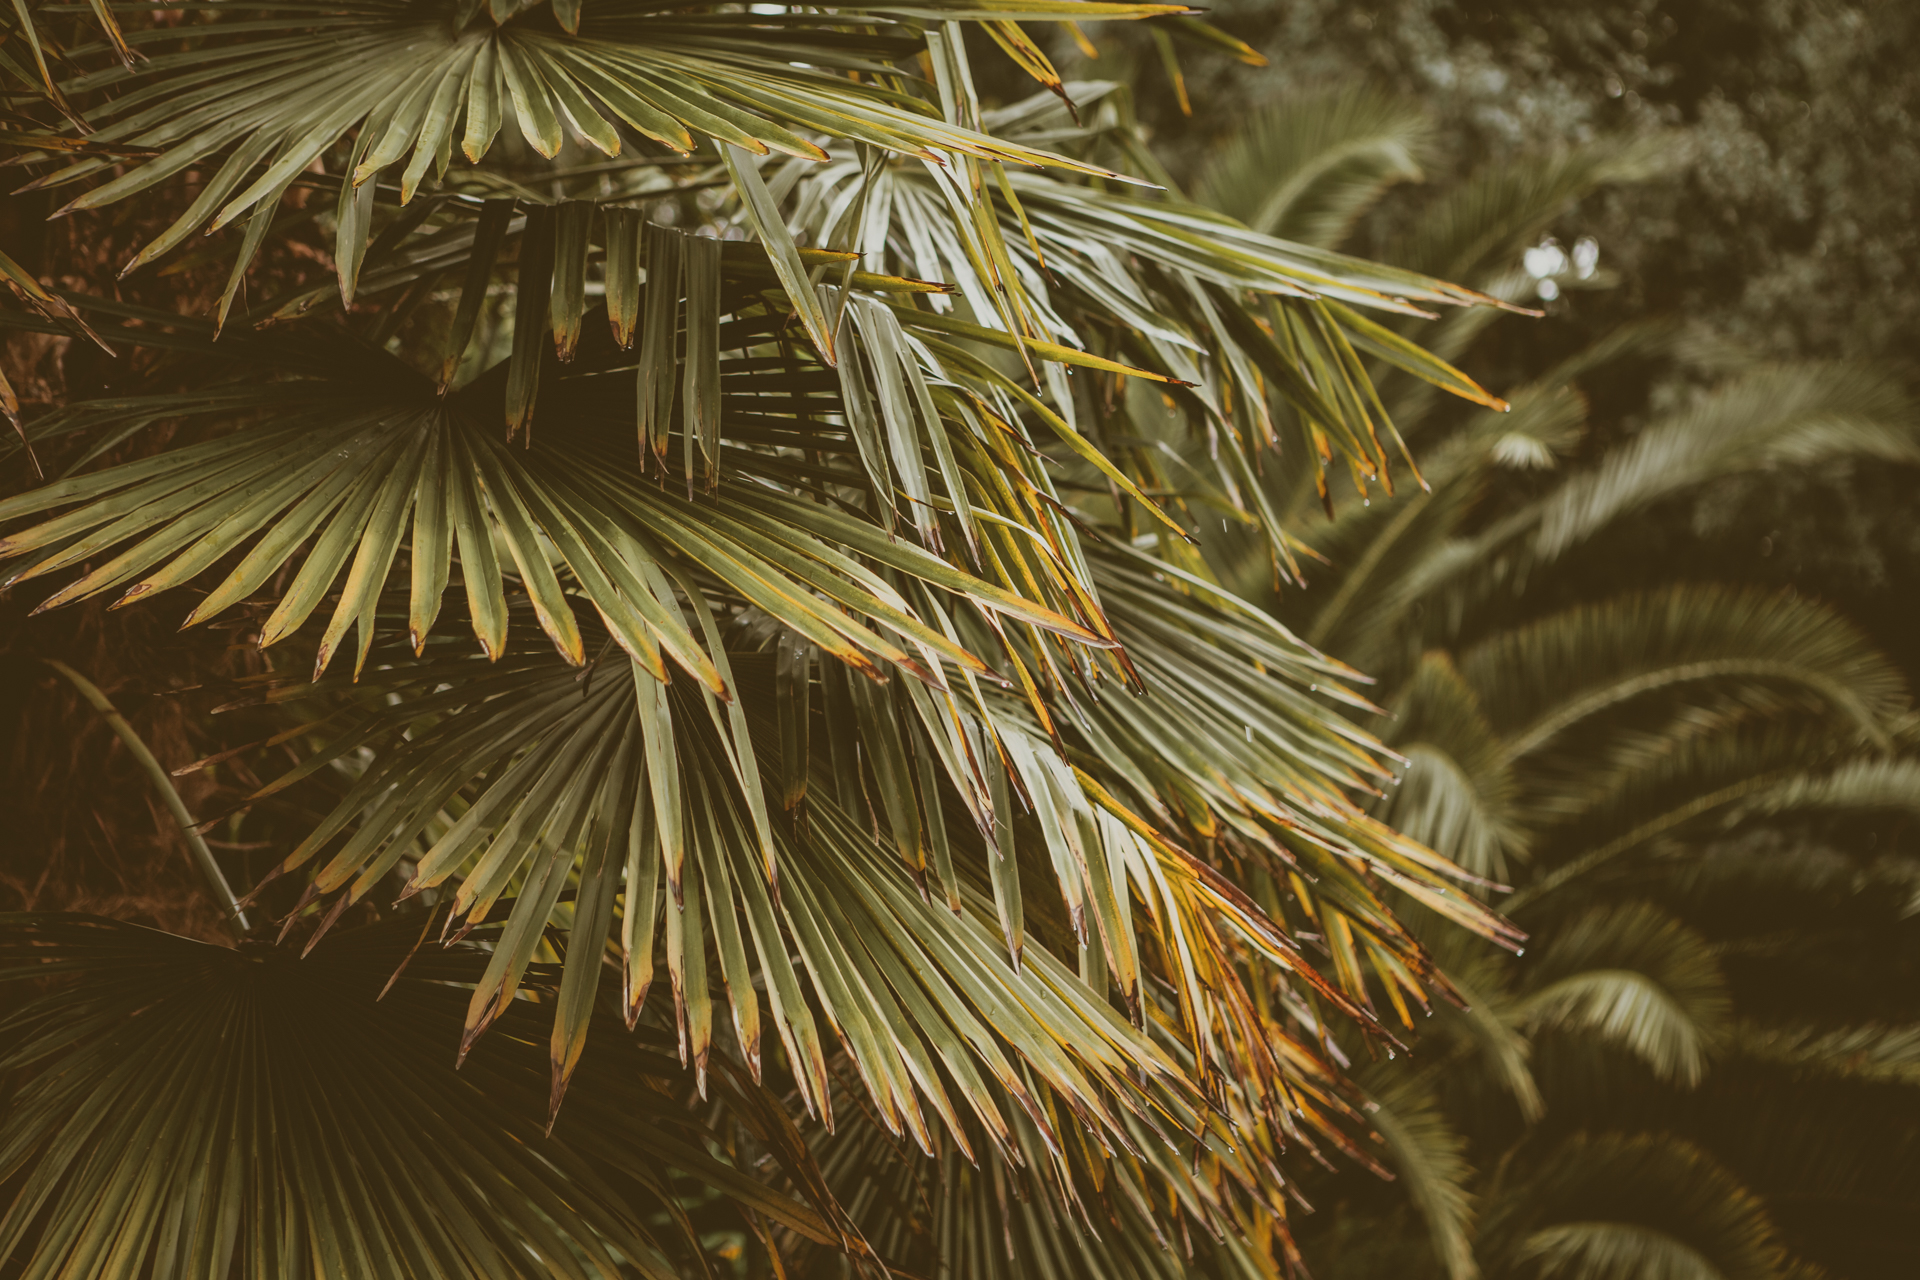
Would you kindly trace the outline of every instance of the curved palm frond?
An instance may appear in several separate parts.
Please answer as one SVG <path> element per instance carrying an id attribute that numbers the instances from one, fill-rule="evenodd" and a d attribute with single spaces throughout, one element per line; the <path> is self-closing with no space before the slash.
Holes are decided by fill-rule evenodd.
<path id="1" fill-rule="evenodd" d="M 1677 585 L 1582 606 L 1496 636 L 1462 654 L 1459 667 L 1503 737 L 1502 757 L 1511 763 L 1540 751 L 1576 726 L 1653 694 L 1735 698 L 1760 709 L 1776 709 L 1783 688 L 1872 737 L 1884 739 L 1891 716 L 1905 706 L 1905 682 L 1896 667 L 1851 624 L 1820 602 L 1754 589 Z"/>
<path id="2" fill-rule="evenodd" d="M 1394 183 L 1422 180 L 1422 157 L 1429 145 L 1433 124 L 1421 107 L 1360 83 L 1288 96 L 1261 109 L 1209 157 L 1193 187 L 1198 201 L 1238 219 L 1257 232 L 1332 249 L 1343 241 L 1356 219 Z"/>
<path id="3" fill-rule="evenodd" d="M 1686 711 L 1655 731 L 1623 733 L 1583 773 L 1541 780 L 1532 808 L 1552 868 L 1503 905 L 1518 913 L 1573 881 L 1633 853 L 1665 852 L 1698 859 L 1702 845 L 1770 827 L 1786 833 L 1786 822 L 1897 812 L 1910 804 L 1900 789 L 1910 768 L 1903 761 L 1846 760 L 1858 744 L 1837 738 L 1826 728 L 1765 721 L 1749 710 L 1727 715 Z M 1844 873 L 1804 847 L 1783 861 L 1747 855 L 1737 842 L 1717 851 L 1711 861 L 1695 861 L 1683 880 L 1748 871 L 1783 880 L 1786 875 L 1841 874 L 1848 882 L 1875 883 L 1896 891 L 1914 880 L 1909 860 L 1903 859 L 1862 881 L 1863 868 L 1849 860 Z"/>
<path id="4" fill-rule="evenodd" d="M 1564 1142 L 1545 1157 L 1530 1180 L 1488 1225 L 1504 1261 L 1524 1274 L 1578 1276 L 1592 1280 L 1618 1280 L 1652 1274 L 1703 1280 L 1769 1280 L 1782 1274 L 1788 1260 L 1764 1209 L 1754 1194 L 1698 1147 L 1672 1139 L 1614 1134 L 1582 1135 Z"/>
<path id="5" fill-rule="evenodd" d="M 1555 931 L 1518 1011 L 1530 1025 L 1590 1033 L 1630 1051 L 1661 1076 L 1691 1087 L 1703 1078 L 1710 1052 L 1727 1030 L 1730 1002 L 1719 966 L 1707 941 L 1672 915 L 1648 903 L 1630 903 L 1591 911 Z"/>
<path id="6" fill-rule="evenodd" d="M 1376 367 L 1385 410 L 1418 449 L 1429 492 L 1378 493 L 1316 525 L 1305 514 L 1331 492 L 1316 476 L 1285 472 L 1265 485 L 1279 525 L 1308 529 L 1315 590 L 1278 600 L 1275 613 L 1311 644 L 1381 678 L 1376 699 L 1398 714 L 1381 735 L 1409 764 L 1372 810 L 1474 871 L 1520 884 L 1500 905 L 1535 931 L 1524 961 L 1436 934 L 1434 952 L 1466 1009 L 1441 1009 L 1411 1066 L 1382 1068 L 1379 1081 L 1434 1085 L 1470 1160 L 1488 1171 L 1472 1253 L 1490 1272 L 1518 1276 L 1777 1276 L 1819 1273 L 1783 1252 L 1762 1197 L 1804 1238 L 1803 1195 L 1893 1220 L 1848 1158 L 1878 1121 L 1821 1110 L 1795 1133 L 1757 1119 L 1756 1100 L 1798 1115 L 1819 1084 L 1857 1068 L 1883 1111 L 1905 1073 L 1904 1006 L 1888 1006 L 1885 1025 L 1834 1028 L 1805 998 L 1865 954 L 1853 914 L 1827 934 L 1815 921 L 1841 899 L 1880 919 L 1912 890 L 1904 851 L 1815 835 L 1909 808 L 1908 689 L 1898 667 L 1859 630 L 1822 604 L 1733 587 L 1671 586 L 1595 601 L 1564 561 L 1648 508 L 1724 476 L 1839 458 L 1912 459 L 1912 409 L 1885 374 L 1812 364 L 1747 371 L 1564 477 L 1511 475 L 1560 469 L 1586 431 L 1594 374 L 1615 360 L 1664 357 L 1672 325 L 1649 322 L 1623 327 L 1505 395 L 1512 412 L 1446 411 L 1437 384 Z M 1511 260 L 1574 200 L 1606 183 L 1652 177 L 1682 158 L 1658 138 L 1504 161 L 1425 202 L 1389 258 L 1517 301 L 1532 283 Z M 1394 1208 L 1341 1192 L 1338 1213 L 1304 1242 L 1359 1273 L 1391 1257 L 1395 1275 L 1426 1265 L 1409 1195 Z M 1496 311 L 1456 311 L 1420 335 L 1437 357 L 1469 367 Z M 1222 537 L 1218 579 L 1267 600 L 1253 540 Z M 1560 1151 L 1544 1146 L 1549 1130 L 1623 1124 L 1694 1135 L 1714 1153 L 1668 1136 L 1582 1138 Z M 1263 187 L 1250 171 L 1211 189 L 1243 217 L 1286 184 L 1291 168 Z M 1436 1242 L 1459 1220 L 1443 1211 L 1421 1215 Z M 1251 157 L 1262 139 L 1249 130 L 1226 154 Z M 1618 1059 L 1649 1069 L 1595 1072 Z M 1305 137 L 1313 119 L 1280 122 Z"/>
<path id="7" fill-rule="evenodd" d="M 1824 811 L 1870 812 L 1912 812 L 1920 802 L 1920 762 L 1910 758 L 1873 758 L 1848 760 L 1825 772 L 1808 772 L 1783 780 L 1781 784 L 1746 801 L 1740 808 L 1739 818 L 1772 818 L 1785 814 Z"/>
<path id="8" fill-rule="evenodd" d="M 1468 1280 L 1481 1274 L 1472 1249 L 1474 1198 L 1466 1187 L 1474 1174 L 1464 1139 L 1455 1131 L 1434 1094 L 1415 1077 L 1405 1076 L 1396 1079 L 1380 1078 L 1368 1082 L 1371 1099 L 1376 1105 L 1369 1117 L 1385 1139 L 1395 1173 L 1428 1226 L 1433 1250 L 1451 1280 Z"/>
<path id="9" fill-rule="evenodd" d="M 1615 519 L 1711 478 L 1774 465 L 1806 465 L 1831 456 L 1854 456 L 1910 462 L 1920 458 L 1912 407 L 1896 382 L 1871 370 L 1837 365 L 1765 367 L 1740 376 L 1692 408 L 1647 429 L 1627 445 L 1609 454 L 1594 472 L 1571 478 L 1561 489 L 1514 519 L 1536 527 L 1531 553 L 1543 562 L 1553 560 Z"/>
<path id="10" fill-rule="evenodd" d="M 1800 1076 L 1826 1077 L 1849 1083 L 1920 1085 L 1920 1027 L 1896 1025 L 1870 1024 L 1830 1028 L 1813 1025 L 1766 1025 L 1745 1019 L 1736 1022 L 1728 1042 L 1730 1051 L 1752 1061 L 1786 1069 Z"/>
<path id="11" fill-rule="evenodd" d="M 1409 761 L 1378 811 L 1384 820 L 1479 877 L 1501 881 L 1508 878 L 1508 858 L 1527 858 L 1526 837 L 1515 812 L 1516 784 L 1499 742 L 1476 697 L 1444 653 L 1428 654 L 1395 701 L 1398 720 L 1388 742 Z"/>
<path id="12" fill-rule="evenodd" d="M 1647 1280 L 1723 1280 L 1723 1274 L 1710 1258 L 1681 1239 L 1656 1228 L 1617 1222 L 1570 1222 L 1542 1228 L 1528 1237 L 1517 1256 L 1523 1264 L 1533 1264 L 1542 1280 L 1561 1276 L 1573 1280 L 1613 1280 L 1628 1277 Z"/>

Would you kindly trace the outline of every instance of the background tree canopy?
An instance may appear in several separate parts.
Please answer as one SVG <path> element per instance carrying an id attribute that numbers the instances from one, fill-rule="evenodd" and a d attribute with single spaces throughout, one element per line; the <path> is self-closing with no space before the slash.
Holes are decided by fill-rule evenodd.
<path id="1" fill-rule="evenodd" d="M 1911 355 L 1920 345 L 1920 304 L 1913 286 L 1920 236 L 1907 212 L 1920 195 L 1920 81 L 1911 68 L 1920 15 L 1897 0 L 1679 0 L 1487 4 L 1434 0 L 1359 5 L 1225 1 L 1209 15 L 1268 59 L 1260 68 L 1229 57 L 1181 57 L 1195 114 L 1182 116 L 1150 40 L 1109 28 L 1102 61 L 1076 64 L 1060 41 L 1062 64 L 1077 72 L 1132 81 L 1158 150 L 1179 177 L 1191 175 L 1244 110 L 1287 90 L 1358 78 L 1418 101 L 1430 117 L 1429 170 L 1463 174 L 1512 151 L 1546 151 L 1599 138 L 1658 136 L 1673 148 L 1667 181 L 1603 189 L 1569 207 L 1548 230 L 1566 247 L 1593 236 L 1613 288 L 1570 293 L 1550 305 L 1554 326 L 1511 326 L 1472 371 L 1503 387 L 1630 318 L 1662 315 L 1682 326 L 1669 357 L 1622 368 L 1593 391 L 1604 408 L 1596 449 L 1744 361 L 1835 357 L 1886 363 L 1911 385 Z M 1907 603 L 1920 579 L 1920 521 L 1911 502 L 1915 470 L 1838 462 L 1826 468 L 1717 485 L 1701 498 L 1660 513 L 1639 552 L 1692 563 L 1738 563 L 1741 575 L 1836 599 L 1912 672 L 1920 663 Z M 1383 248 L 1423 197 L 1402 187 L 1357 227 L 1356 248 Z"/>

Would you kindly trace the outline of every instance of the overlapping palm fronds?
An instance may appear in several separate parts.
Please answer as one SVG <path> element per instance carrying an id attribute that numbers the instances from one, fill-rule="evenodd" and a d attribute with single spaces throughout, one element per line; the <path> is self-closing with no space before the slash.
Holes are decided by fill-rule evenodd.
<path id="1" fill-rule="evenodd" d="M 1672 328 L 1650 321 L 1608 335 L 1509 393 L 1511 412 L 1455 411 L 1397 367 L 1369 366 L 1404 433 L 1418 444 L 1429 490 L 1371 493 L 1312 518 L 1324 494 L 1296 473 L 1266 479 L 1264 500 L 1316 555 L 1309 591 L 1272 594 L 1273 615 L 1321 650 L 1381 676 L 1382 736 L 1402 759 L 1373 813 L 1511 894 L 1472 884 L 1533 934 L 1524 956 L 1505 956 L 1448 934 L 1436 949 L 1468 1007 L 1439 1016 L 1411 1063 L 1374 1069 L 1391 1156 L 1408 1180 L 1404 1201 L 1356 1193 L 1337 1220 L 1304 1240 L 1307 1255 L 1360 1273 L 1609 1277 L 1809 1274 L 1816 1262 L 1791 1256 L 1782 1222 L 1802 1200 L 1857 1203 L 1894 1238 L 1897 1217 L 1864 1207 L 1868 1176 L 1844 1167 L 1876 1132 L 1850 1111 L 1868 1083 L 1907 1081 L 1901 1015 L 1851 1021 L 1828 1001 L 1847 966 L 1802 915 L 1826 911 L 1834 894 L 1874 910 L 1875 947 L 1897 948 L 1890 915 L 1914 900 L 1911 854 L 1873 842 L 1912 807 L 1910 693 L 1897 665 L 1828 605 L 1787 592 L 1658 580 L 1637 590 L 1583 591 L 1566 577 L 1576 556 L 1603 557 L 1632 518 L 1720 477 L 1838 458 L 1913 459 L 1916 416 L 1896 382 L 1875 370 L 1809 365 L 1747 368 L 1586 463 L 1573 463 L 1590 425 L 1586 387 L 1616 361 L 1657 353 Z M 1571 200 L 1600 184 L 1644 177 L 1661 167 L 1658 145 L 1599 142 L 1552 157 L 1512 159 L 1437 194 L 1389 249 L 1389 260 L 1517 298 L 1520 253 Z M 1287 207 L 1302 173 L 1332 187 L 1312 198 L 1327 207 L 1366 208 L 1392 172 L 1388 114 L 1363 120 L 1353 104 L 1386 102 L 1352 93 L 1281 101 L 1202 172 L 1200 186 L 1242 210 Z M 1247 541 L 1211 555 L 1222 580 L 1262 594 L 1266 556 Z M 1434 350 L 1462 359 L 1496 314 L 1481 309 L 1436 325 Z M 1265 185 L 1252 178 L 1248 155 L 1291 156 Z M 1399 1204 L 1425 1218 L 1425 1248 L 1413 1245 Z M 1318 155 L 1295 156 L 1277 139 L 1323 138 Z M 1914 1104 L 1882 1092 L 1860 1110 Z M 1395 1105 L 1409 1106 L 1418 1123 L 1395 1128 Z"/>
<path id="2" fill-rule="evenodd" d="M 133 68 L 79 50 L 60 88 L 95 151 L 29 150 L 32 181 L 80 219 L 112 207 L 155 211 L 128 268 L 224 273 L 207 317 L 78 293 L 4 318 L 14 328 L 71 335 L 78 315 L 136 370 L 113 394 L 34 415 L 22 437 L 57 469 L 0 504 L 7 585 L 52 609 L 95 602 L 239 625 L 271 660 L 231 701 L 283 709 L 294 766 L 252 787 L 244 810 L 299 814 L 252 897 L 310 957 L 254 939 L 237 955 L 155 951 L 153 982 L 186 1062 L 242 1070 L 196 1019 L 262 1022 L 374 952 L 352 921 L 393 912 L 466 1007 L 403 1029 L 475 1078 L 510 1044 L 515 1072 L 501 1121 L 530 1155 L 458 1194 L 471 1215 L 498 1212 L 487 1247 L 409 1226 L 374 1183 L 273 1210 L 274 1165 L 242 1194 L 245 1275 L 540 1267 L 556 1276 L 697 1267 L 711 1232 L 685 1228 L 710 1187 L 738 1202 L 766 1263 L 812 1249 L 822 1267 L 1063 1266 L 1078 1274 L 1284 1274 L 1296 1266 L 1279 1161 L 1300 1149 L 1378 1169 L 1350 1055 L 1394 1050 L 1422 1008 L 1460 998 L 1388 901 L 1403 897 L 1508 947 L 1519 935 L 1464 887 L 1474 878 L 1365 811 L 1393 775 L 1391 756 L 1354 724 L 1362 680 L 1228 592 L 1192 546 L 1199 522 L 1243 521 L 1289 574 L 1301 536 L 1266 499 L 1268 476 L 1338 461 L 1362 488 L 1416 475 L 1366 370 L 1368 358 L 1484 406 L 1500 402 L 1381 320 L 1494 301 L 1446 282 L 1277 238 L 1165 193 L 1115 94 L 1063 84 L 1019 22 L 1156 16 L 1168 6 L 943 3 L 833 8 L 357 1 L 196 9 L 129 26 Z M 716 1128 L 776 1158 L 682 1164 L 690 1183 L 618 1182 L 667 1141 L 598 1117 L 623 1105 L 598 1064 L 665 1030 Z M 133 1277 L 155 1256 L 227 1257 L 167 1227 L 209 1202 L 188 1185 L 150 1202 L 116 1246 L 86 1173 L 0 1253 Z M 402 1088 L 440 1115 L 460 1093 L 355 1039 L 353 1003 L 289 1027 L 260 1070 L 284 1073 L 314 1035 L 336 1043 L 351 1098 L 268 1080 L 273 1105 L 344 1107 Z M 68 1176 L 57 1082 L 100 1043 L 54 1038 L 15 1110 L 17 1168 L 38 1188 Z M 218 1141 L 187 1069 L 123 1075 L 188 1154 Z M 982 112 L 967 69 L 967 30 L 981 31 L 1044 86 L 1034 101 Z M 861 1199 L 882 1146 L 942 1186 L 937 1214 Z M 360 1131 L 300 1132 L 275 1159 L 345 1169 Z M 295 251 L 331 275 L 270 289 L 263 266 Z M 51 1027 L 95 997 L 87 977 L 35 1006 Z M 144 1119 L 126 1118 L 99 1157 L 126 1171 Z M 546 1088 L 527 1114 L 528 1054 L 544 1061 Z M 543 1118 L 577 1160 L 526 1136 Z M 812 1115 L 818 1172 L 791 1120 Z"/>
<path id="3" fill-rule="evenodd" d="M 1275 616 L 1318 648 L 1380 675 L 1381 735 L 1403 760 L 1372 812 L 1475 874 L 1516 888 L 1506 895 L 1475 885 L 1533 934 L 1522 959 L 1447 935 L 1437 949 L 1467 1007 L 1442 1011 L 1409 1064 L 1383 1062 L 1368 1078 L 1405 1197 L 1309 1186 L 1343 1206 L 1304 1237 L 1305 1254 L 1347 1274 L 1549 1276 L 1812 1275 L 1807 1224 L 1785 1225 L 1801 1200 L 1855 1204 L 1891 1245 L 1902 1213 L 1871 1208 L 1865 1197 L 1912 1195 L 1891 1161 L 1859 1174 L 1844 1154 L 1872 1143 L 1858 1117 L 1913 1102 L 1867 1088 L 1907 1081 L 1907 1030 L 1900 1011 L 1859 1022 L 1806 995 L 1852 969 L 1802 916 L 1874 901 L 1874 948 L 1898 948 L 1889 914 L 1913 901 L 1910 853 L 1815 834 L 1860 832 L 1912 807 L 1908 687 L 1894 663 L 1827 604 L 1778 591 L 1671 582 L 1583 597 L 1562 575 L 1572 558 L 1601 556 L 1628 519 L 1721 477 L 1846 457 L 1913 459 L 1916 421 L 1903 390 L 1877 370 L 1813 365 L 1747 368 L 1588 463 L 1571 464 L 1590 425 L 1586 387 L 1614 362 L 1657 354 L 1673 330 L 1645 321 L 1600 339 L 1508 394 L 1512 413 L 1456 412 L 1403 368 L 1373 362 L 1383 404 L 1418 447 L 1427 486 L 1345 503 L 1297 472 L 1264 478 L 1260 501 L 1315 554 L 1308 591 L 1269 594 Z M 1350 90 L 1280 101 L 1203 166 L 1197 187 L 1248 218 L 1341 211 L 1333 236 L 1394 177 L 1409 177 L 1417 123 L 1381 98 Z M 1388 260 L 1519 298 L 1519 257 L 1569 201 L 1605 183 L 1649 177 L 1668 161 L 1658 144 L 1593 143 L 1557 156 L 1507 160 L 1432 197 L 1387 250 Z M 1209 550 L 1220 580 L 1265 596 L 1266 560 L 1257 542 L 1222 539 Z M 1446 360 L 1466 357 L 1498 313 L 1483 309 L 1442 319 L 1429 342 Z M 1425 1221 L 1425 1248 L 1408 1233 L 1411 1208 Z"/>

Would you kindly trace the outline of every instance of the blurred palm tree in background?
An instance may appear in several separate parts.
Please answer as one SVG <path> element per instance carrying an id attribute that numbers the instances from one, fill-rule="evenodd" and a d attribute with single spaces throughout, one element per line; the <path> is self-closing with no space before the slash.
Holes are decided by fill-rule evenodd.
<path id="1" fill-rule="evenodd" d="M 1746 365 L 1603 450 L 1584 449 L 1590 396 L 1620 362 L 1670 350 L 1677 331 L 1651 320 L 1578 348 L 1511 392 L 1512 412 L 1454 411 L 1425 384 L 1384 372 L 1378 386 L 1431 487 L 1354 491 L 1331 465 L 1320 479 L 1282 473 L 1267 488 L 1282 523 L 1302 530 L 1310 590 L 1270 588 L 1271 561 L 1257 546 L 1211 554 L 1222 575 L 1318 648 L 1380 677 L 1381 735 L 1405 761 L 1373 812 L 1511 894 L 1479 890 L 1533 935 L 1521 956 L 1433 937 L 1470 1007 L 1438 1016 L 1412 1057 L 1366 1070 L 1401 1183 L 1396 1191 L 1328 1177 L 1306 1189 L 1323 1211 L 1302 1238 L 1309 1259 L 1328 1276 L 1741 1277 L 1898 1274 L 1920 1206 L 1920 1028 L 1912 1024 L 1900 923 L 1919 906 L 1920 867 L 1893 837 L 1920 805 L 1920 741 L 1902 673 L 1846 620 L 1815 599 L 1683 576 L 1672 563 L 1619 564 L 1639 551 L 1619 535 L 1656 504 L 1728 475 L 1809 466 L 1837 455 L 1910 462 L 1918 455 L 1913 408 L 1887 375 L 1842 365 Z M 1392 184 L 1420 178 L 1428 127 L 1418 106 L 1359 87 L 1289 96 L 1251 120 L 1201 168 L 1198 197 L 1266 231 L 1337 249 Z M 1591 242 L 1566 251 L 1540 235 L 1570 202 L 1604 184 L 1649 179 L 1662 167 L 1658 141 L 1515 157 L 1416 198 L 1386 261 L 1441 273 L 1517 302 L 1608 283 Z M 1490 310 L 1442 321 L 1433 348 L 1466 368 L 1498 333 Z"/>

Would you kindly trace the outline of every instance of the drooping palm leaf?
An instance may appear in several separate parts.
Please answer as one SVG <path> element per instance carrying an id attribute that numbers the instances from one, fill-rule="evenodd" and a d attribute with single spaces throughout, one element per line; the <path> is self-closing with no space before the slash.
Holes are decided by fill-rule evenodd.
<path id="1" fill-rule="evenodd" d="M 1667 913 L 1644 902 L 1594 910 L 1556 931 L 1534 975 L 1535 987 L 1521 1001 L 1522 1016 L 1535 1027 L 1574 1027 L 1626 1048 L 1662 1076 L 1693 1086 L 1704 1077 L 1709 1053 L 1724 1034 L 1730 1006 L 1723 979 L 1706 940 Z"/>
<path id="2" fill-rule="evenodd" d="M 1781 1274 L 1786 1258 L 1764 1209 L 1752 1192 L 1698 1148 L 1671 1139 L 1605 1134 L 1575 1136 L 1550 1154 L 1541 1176 L 1519 1191 L 1510 1207 L 1487 1229 L 1503 1244 L 1502 1262 L 1540 1274 L 1576 1277 L 1580 1280 L 1655 1275 L 1681 1280 L 1768 1280 Z"/>

